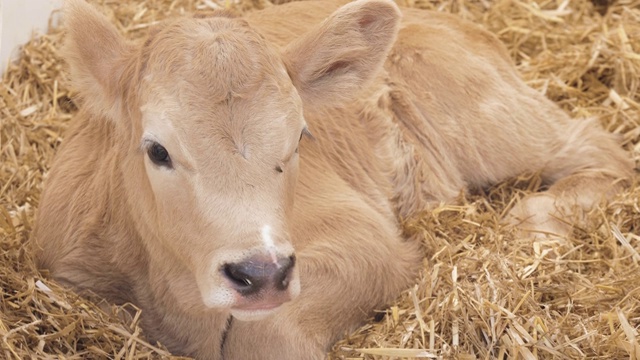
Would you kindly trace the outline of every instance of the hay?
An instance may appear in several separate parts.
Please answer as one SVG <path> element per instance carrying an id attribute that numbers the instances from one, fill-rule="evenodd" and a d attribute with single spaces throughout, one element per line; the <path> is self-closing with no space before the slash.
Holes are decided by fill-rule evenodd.
<path id="1" fill-rule="evenodd" d="M 588 225 L 575 231 L 565 244 L 517 238 L 509 229 L 502 228 L 497 220 L 515 200 L 538 186 L 535 180 L 520 177 L 482 193 L 461 197 L 457 204 L 443 206 L 406 221 L 406 231 L 425 241 L 425 269 L 416 287 L 405 292 L 394 305 L 334 346 L 333 359 L 399 358 L 404 357 L 473 359 L 514 358 L 579 358 L 640 359 L 640 186 L 636 184 L 590 214 Z M 27 247 L 44 175 L 75 107 L 58 51 L 62 33 L 56 29 L 25 44 L 19 62 L 8 67 L 0 87 L 0 278 L 2 297 L 0 320 L 0 357 L 8 359 L 39 358 L 104 358 L 125 359 L 169 357 L 163 347 L 147 343 L 138 324 L 139 313 L 90 301 L 63 289 L 35 270 Z M 530 85 L 544 93 L 576 117 L 597 117 L 608 130 L 620 135 L 624 145 L 640 163 L 640 0 L 601 1 L 499 0 L 399 0 L 404 5 L 450 12 L 485 25 L 505 42 L 522 75 Z M 102 0 L 97 3 L 129 38 L 143 37 L 148 27 L 169 16 L 218 7 L 231 7 L 240 12 L 272 5 L 268 0 L 214 1 L 174 0 L 116 1 Z"/>

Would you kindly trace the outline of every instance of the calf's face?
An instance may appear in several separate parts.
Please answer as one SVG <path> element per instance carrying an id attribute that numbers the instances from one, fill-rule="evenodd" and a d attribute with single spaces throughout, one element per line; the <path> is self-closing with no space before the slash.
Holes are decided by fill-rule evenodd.
<path id="1" fill-rule="evenodd" d="M 300 285 L 290 231 L 290 219 L 299 164 L 298 145 L 308 130 L 303 114 L 303 102 L 306 111 L 347 101 L 379 71 L 397 32 L 399 12 L 390 1 L 358 1 L 343 7 L 315 29 L 279 52 L 242 19 L 221 15 L 204 19 L 186 18 L 168 24 L 154 32 L 142 46 L 127 44 L 104 18 L 80 0 L 69 0 L 66 13 L 68 30 L 67 55 L 73 79 L 94 121 L 112 121 L 127 140 L 121 142 L 122 167 L 131 215 L 155 265 L 185 269 L 190 276 L 165 279 L 198 294 L 199 302 L 209 308 L 227 310 L 240 319 L 253 319 L 269 313 L 299 293 Z"/>
<path id="2" fill-rule="evenodd" d="M 144 71 L 141 75 L 140 93 L 141 124 L 139 144 L 140 156 L 151 192 L 147 208 L 156 215 L 152 222 L 157 228 L 157 240 L 193 271 L 204 305 L 213 308 L 231 308 L 237 314 L 265 312 L 296 296 L 299 291 L 294 252 L 289 237 L 288 222 L 298 170 L 298 145 L 306 130 L 301 100 L 278 53 L 240 19 L 214 17 L 207 19 L 186 19 L 168 26 L 150 38 L 143 52 Z"/>

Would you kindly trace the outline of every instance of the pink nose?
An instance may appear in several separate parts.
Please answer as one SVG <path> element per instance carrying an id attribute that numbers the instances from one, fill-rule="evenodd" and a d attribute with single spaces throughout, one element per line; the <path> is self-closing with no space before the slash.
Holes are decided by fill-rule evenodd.
<path id="1" fill-rule="evenodd" d="M 223 274 L 230 282 L 235 290 L 244 297 L 256 294 L 262 291 L 277 292 L 282 292 L 287 290 L 295 263 L 295 256 L 280 258 L 275 262 L 270 258 L 259 256 L 255 256 L 239 263 L 230 263 L 223 265 L 222 270 Z"/>

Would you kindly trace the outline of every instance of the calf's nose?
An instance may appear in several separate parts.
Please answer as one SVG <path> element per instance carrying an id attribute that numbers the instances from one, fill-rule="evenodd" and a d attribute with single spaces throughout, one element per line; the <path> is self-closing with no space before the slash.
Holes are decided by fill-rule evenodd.
<path id="1" fill-rule="evenodd" d="M 292 270 L 295 264 L 295 257 L 293 256 L 282 258 L 278 258 L 275 263 L 271 258 L 256 256 L 238 263 L 228 263 L 223 266 L 222 271 L 224 275 L 230 282 L 235 290 L 244 296 L 255 294 L 262 290 L 281 291 L 287 290 L 290 281 Z"/>

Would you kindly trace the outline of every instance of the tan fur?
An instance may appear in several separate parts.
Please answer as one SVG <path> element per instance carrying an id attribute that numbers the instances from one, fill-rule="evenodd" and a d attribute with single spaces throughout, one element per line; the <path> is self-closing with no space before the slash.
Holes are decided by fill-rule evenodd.
<path id="1" fill-rule="evenodd" d="M 423 256 L 417 243 L 402 238 L 398 219 L 455 197 L 465 188 L 486 186 L 521 173 L 540 171 L 550 189 L 524 199 L 506 219 L 537 236 L 550 232 L 562 237 L 570 231 L 564 220 L 574 218 L 614 191 L 632 174 L 632 163 L 612 138 L 592 121 L 572 120 L 556 106 L 521 81 L 499 40 L 482 29 L 452 16 L 409 9 L 400 10 L 388 0 L 361 0 L 337 9 L 345 2 L 302 2 L 276 6 L 238 18 L 224 14 L 175 20 L 154 31 L 143 47 L 126 43 L 100 14 L 79 0 L 68 0 L 65 13 L 69 32 L 66 52 L 74 81 L 81 95 L 81 108 L 49 173 L 34 233 L 39 265 L 50 270 L 54 277 L 80 291 L 90 290 L 115 302 L 132 302 L 142 307 L 145 333 L 177 353 L 205 359 L 320 359 L 333 342 L 413 283 Z M 297 259 L 295 278 L 302 291 L 288 290 L 290 301 L 263 318 L 252 321 L 229 320 L 233 305 L 207 305 L 203 299 L 215 300 L 228 286 L 217 272 L 218 266 L 265 250 L 261 227 L 267 222 L 272 229 L 278 254 L 287 256 L 294 248 Z M 148 160 L 146 148 L 151 140 L 160 142 L 170 153 L 174 169 L 159 168 Z M 298 139 L 307 125 L 314 139 L 303 139 L 297 156 Z"/>

